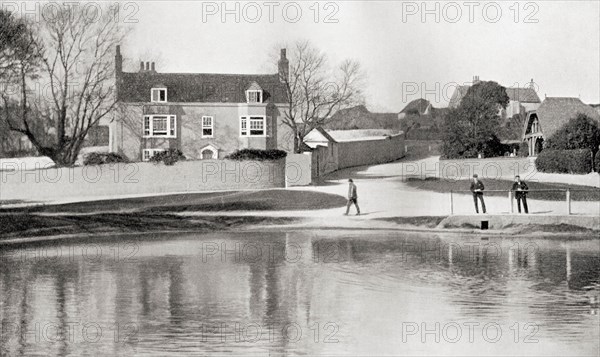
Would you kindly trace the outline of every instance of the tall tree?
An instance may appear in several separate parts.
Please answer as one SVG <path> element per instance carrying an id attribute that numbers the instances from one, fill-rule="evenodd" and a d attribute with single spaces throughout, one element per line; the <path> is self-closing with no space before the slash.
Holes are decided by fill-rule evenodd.
<path id="1" fill-rule="evenodd" d="M 587 149 L 591 150 L 594 155 L 598 152 L 600 144 L 600 130 L 597 121 L 585 114 L 579 113 L 576 117 L 572 118 L 550 137 L 546 142 L 547 147 L 553 149 L 558 150 Z"/>
<path id="2" fill-rule="evenodd" d="M 21 148 L 14 144 L 20 145 L 21 134 L 11 135 L 11 126 L 9 120 L 20 112 L 26 112 L 28 107 L 26 88 L 19 84 L 29 79 L 35 79 L 40 62 L 33 25 L 15 16 L 6 10 L 0 9 L 0 127 L 1 131 L 0 136 L 0 147 L 3 151 Z M 35 131 L 34 127 L 29 127 L 29 131 Z"/>
<path id="3" fill-rule="evenodd" d="M 284 112 L 283 123 L 290 128 L 294 136 L 294 151 L 299 152 L 304 138 L 310 131 L 319 126 L 323 126 L 336 111 L 358 104 L 362 101 L 362 84 L 363 76 L 359 63 L 351 60 L 346 60 L 333 69 L 329 66 L 326 55 L 320 51 L 307 41 L 299 41 L 294 44 L 291 53 L 288 73 L 282 77 L 287 93 L 287 107 Z"/>
<path id="4" fill-rule="evenodd" d="M 125 32 L 108 7 L 96 14 L 90 14 L 89 8 L 81 6 L 60 7 L 51 19 L 43 20 L 37 35 L 32 37 L 36 55 L 40 60 L 39 76 L 33 82 L 31 77 L 20 76 L 20 85 L 23 93 L 20 101 L 22 110 L 17 117 L 7 118 L 11 130 L 25 134 L 42 155 L 48 156 L 58 165 L 70 165 L 75 162 L 89 130 L 98 124 L 100 120 L 110 114 L 116 105 L 114 74 L 113 50 L 123 39 Z M 33 121 L 40 119 L 53 124 L 54 128 L 42 135 L 31 128 Z M 34 119 L 29 114 L 33 111 L 47 115 L 36 115 Z"/>
<path id="5" fill-rule="evenodd" d="M 505 108 L 509 101 L 506 89 L 495 82 L 489 82 L 479 82 L 471 86 L 457 108 L 451 109 L 445 117 L 443 128 L 442 151 L 444 156 L 450 158 L 466 158 L 477 157 L 478 153 L 482 153 L 487 156 L 497 155 L 502 149 L 497 135 L 500 129 L 500 109 Z"/>

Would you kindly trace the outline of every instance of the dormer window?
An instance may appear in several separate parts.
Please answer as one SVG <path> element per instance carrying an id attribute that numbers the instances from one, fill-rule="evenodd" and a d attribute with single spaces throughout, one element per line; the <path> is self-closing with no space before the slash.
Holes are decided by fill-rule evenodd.
<path id="1" fill-rule="evenodd" d="M 262 103 L 263 101 L 263 94 L 262 90 L 247 90 L 246 93 L 247 103 Z"/>
<path id="2" fill-rule="evenodd" d="M 152 88 L 151 93 L 151 102 L 156 103 L 163 103 L 167 102 L 167 89 L 165 88 Z"/>

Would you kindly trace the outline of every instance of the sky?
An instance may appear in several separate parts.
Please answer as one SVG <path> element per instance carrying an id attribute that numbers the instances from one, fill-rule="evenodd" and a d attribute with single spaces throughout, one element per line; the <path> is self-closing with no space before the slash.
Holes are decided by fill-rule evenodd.
<path id="1" fill-rule="evenodd" d="M 271 1 L 243 2 L 159 1 L 131 2 L 126 0 L 121 3 L 121 17 L 132 29 L 122 48 L 123 55 L 137 63 L 137 59 L 157 60 L 157 71 L 163 72 L 240 73 L 276 73 L 272 58 L 275 49 L 298 40 L 308 40 L 327 54 L 329 63 L 334 65 L 348 58 L 359 61 L 365 74 L 364 90 L 367 108 L 377 112 L 398 112 L 410 101 L 421 97 L 430 100 L 437 107 L 445 107 L 456 85 L 470 83 L 476 74 L 482 80 L 493 80 L 507 87 L 526 86 L 533 79 L 541 100 L 546 96 L 579 97 L 586 103 L 600 103 L 600 1 L 456 1 L 350 1 L 322 2 L 308 1 L 286 2 Z"/>

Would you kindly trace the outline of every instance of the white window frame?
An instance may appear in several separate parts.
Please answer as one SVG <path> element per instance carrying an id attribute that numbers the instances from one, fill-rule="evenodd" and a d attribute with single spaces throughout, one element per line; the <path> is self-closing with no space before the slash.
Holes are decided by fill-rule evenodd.
<path id="1" fill-rule="evenodd" d="M 263 91 L 261 90 L 246 90 L 246 95 L 247 103 L 263 103 Z M 253 96 L 256 95 L 256 98 Z"/>
<path id="2" fill-rule="evenodd" d="M 158 88 L 152 88 L 151 91 L 151 102 L 156 103 L 166 103 L 168 100 L 168 93 L 167 88 L 160 87 Z M 164 91 L 164 100 L 160 100 L 160 91 Z M 156 90 L 158 93 L 156 100 L 154 94 Z"/>
<path id="3" fill-rule="evenodd" d="M 145 115 L 143 118 L 143 137 L 146 138 L 156 137 L 159 138 L 177 138 L 177 119 L 176 115 L 168 115 L 156 114 L 154 115 Z M 154 129 L 154 120 L 160 118 L 165 118 L 167 122 L 167 128 L 165 133 L 161 132 L 157 134 Z"/>
<path id="4" fill-rule="evenodd" d="M 167 150 L 165 149 L 143 149 L 142 154 L 142 160 L 144 161 L 148 161 L 155 155 L 159 152 L 163 152 Z"/>
<path id="5" fill-rule="evenodd" d="M 240 117 L 240 137 L 266 137 L 267 131 L 267 125 L 266 116 L 254 115 L 244 116 Z M 262 134 L 251 134 L 252 128 L 252 124 L 258 122 L 261 121 L 263 126 L 262 130 Z"/>
<path id="6" fill-rule="evenodd" d="M 213 138 L 214 136 L 214 116 L 202 116 L 201 129 L 201 136 L 204 138 Z M 205 135 L 204 132 L 205 129 L 210 129 L 211 133 L 210 135 Z M 210 125 L 205 125 L 205 119 L 209 119 L 210 117 Z"/>

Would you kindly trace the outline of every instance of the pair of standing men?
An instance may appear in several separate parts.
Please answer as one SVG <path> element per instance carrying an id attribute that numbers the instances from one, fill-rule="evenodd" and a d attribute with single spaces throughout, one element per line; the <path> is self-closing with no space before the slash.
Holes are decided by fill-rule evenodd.
<path id="1" fill-rule="evenodd" d="M 520 176 L 515 176 L 515 181 L 512 186 L 512 189 L 515 193 L 515 197 L 517 200 L 518 212 L 521 213 L 521 203 L 522 201 L 525 213 L 528 213 L 527 196 L 528 191 L 528 187 L 526 183 L 520 179 Z M 476 213 L 479 213 L 478 200 L 481 202 L 482 210 L 485 215 L 486 209 L 484 200 L 483 196 L 483 192 L 485 188 L 483 182 L 480 181 L 477 174 L 473 174 L 473 179 L 470 186 L 470 191 L 472 192 L 473 196 Z"/>

